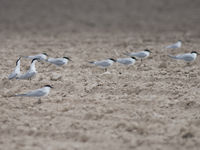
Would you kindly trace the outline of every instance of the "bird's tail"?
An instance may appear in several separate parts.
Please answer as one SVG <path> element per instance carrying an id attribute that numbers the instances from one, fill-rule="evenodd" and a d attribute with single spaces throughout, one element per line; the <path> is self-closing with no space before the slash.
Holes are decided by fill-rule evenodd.
<path id="1" fill-rule="evenodd" d="M 18 95 L 14 95 L 17 97 L 26 96 L 26 94 L 16 94 Z"/>
<path id="2" fill-rule="evenodd" d="M 177 57 L 172 55 L 168 55 L 169 57 L 175 59 L 179 59 Z"/>
<path id="3" fill-rule="evenodd" d="M 20 55 L 21 58 L 29 58 L 29 56 Z"/>
<path id="4" fill-rule="evenodd" d="M 92 61 L 88 63 L 93 64 L 94 64 L 94 61 Z"/>
<path id="5" fill-rule="evenodd" d="M 129 56 L 129 54 L 130 53 L 127 52 L 123 53 L 124 55 Z"/>
<path id="6" fill-rule="evenodd" d="M 165 47 L 167 49 L 169 49 L 173 46 L 170 45 Z"/>

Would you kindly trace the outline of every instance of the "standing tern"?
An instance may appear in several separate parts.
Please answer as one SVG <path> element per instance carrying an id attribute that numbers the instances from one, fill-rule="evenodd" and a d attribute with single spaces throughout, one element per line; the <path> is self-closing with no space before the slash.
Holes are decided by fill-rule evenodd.
<path id="1" fill-rule="evenodd" d="M 48 58 L 46 61 L 52 64 L 55 64 L 57 66 L 61 66 L 68 63 L 68 61 L 71 61 L 71 59 L 67 57 L 62 57 L 64 58 Z"/>
<path id="2" fill-rule="evenodd" d="M 39 98 L 38 103 L 39 105 L 41 102 L 41 97 L 47 96 L 49 93 L 51 88 L 53 88 L 53 87 L 49 85 L 46 85 L 42 88 L 31 91 L 28 92 L 23 94 L 18 94 L 14 96 L 27 97 L 38 97 Z"/>
<path id="3" fill-rule="evenodd" d="M 110 58 L 108 59 L 99 61 L 89 62 L 90 63 L 103 68 L 106 68 L 110 66 L 115 62 L 116 62 L 116 60 L 112 58 Z"/>
<path id="4" fill-rule="evenodd" d="M 125 65 L 132 65 L 136 62 L 136 58 L 135 57 L 131 57 L 129 58 L 119 58 L 115 61 L 117 62 Z"/>
<path id="5" fill-rule="evenodd" d="M 20 61 L 21 57 L 20 56 L 16 62 L 16 66 L 14 70 L 8 77 L 10 80 L 15 78 L 19 76 L 20 74 Z"/>
<path id="6" fill-rule="evenodd" d="M 89 62 L 90 63 L 102 68 L 104 68 L 107 74 L 107 67 L 111 66 L 115 61 L 116 63 L 116 60 L 112 58 L 110 58 L 108 59 L 99 61 Z"/>
<path id="7" fill-rule="evenodd" d="M 37 71 L 36 72 L 35 64 L 38 59 L 36 58 L 32 60 L 29 70 L 24 74 L 23 74 L 16 78 L 19 79 L 27 79 L 31 80 L 32 77 L 36 75 Z"/>
<path id="8" fill-rule="evenodd" d="M 171 58 L 179 60 L 183 60 L 187 62 L 189 62 L 194 61 L 199 53 L 195 52 L 197 51 L 192 51 L 191 53 L 179 54 L 175 56 L 169 55 L 167 55 Z"/>
<path id="9" fill-rule="evenodd" d="M 25 58 L 33 59 L 37 59 L 41 61 L 47 60 L 48 55 L 46 53 L 42 53 L 40 54 L 39 54 L 31 56 L 22 56 Z"/>
<path id="10" fill-rule="evenodd" d="M 127 55 L 131 57 L 136 57 L 140 59 L 141 59 L 142 62 L 142 59 L 149 57 L 150 53 L 152 53 L 150 50 L 146 49 L 144 51 L 136 52 L 127 53 L 124 55 Z"/>
<path id="11" fill-rule="evenodd" d="M 182 43 L 179 39 L 179 41 L 173 44 L 166 47 L 166 49 L 173 49 L 180 48 L 182 44 Z"/>

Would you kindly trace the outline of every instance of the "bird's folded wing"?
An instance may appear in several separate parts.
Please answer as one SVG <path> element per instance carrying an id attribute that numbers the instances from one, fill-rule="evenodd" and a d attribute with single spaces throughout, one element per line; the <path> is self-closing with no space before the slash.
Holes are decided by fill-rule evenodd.
<path id="1" fill-rule="evenodd" d="M 100 62 L 95 62 L 96 65 L 101 66 L 108 66 L 110 64 L 106 61 L 98 61 Z"/>
<path id="2" fill-rule="evenodd" d="M 26 79 L 31 77 L 36 73 L 32 72 L 28 72 L 24 74 L 19 76 L 19 77 L 16 78 L 18 79 Z"/>
<path id="3" fill-rule="evenodd" d="M 36 89 L 38 90 L 31 91 L 27 93 L 26 92 L 26 96 L 28 96 L 33 97 L 31 96 L 36 97 L 44 96 L 46 94 L 44 90 L 40 89 Z"/>
<path id="4" fill-rule="evenodd" d="M 13 72 L 7 77 L 10 79 L 12 79 L 16 77 L 17 75 L 17 73 Z"/>

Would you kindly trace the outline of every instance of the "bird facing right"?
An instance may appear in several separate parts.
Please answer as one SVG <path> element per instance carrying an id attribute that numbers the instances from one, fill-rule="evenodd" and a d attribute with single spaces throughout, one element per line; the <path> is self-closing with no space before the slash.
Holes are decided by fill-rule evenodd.
<path id="1" fill-rule="evenodd" d="M 121 64 L 128 65 L 132 65 L 136 62 L 136 58 L 135 57 L 132 57 L 128 58 L 119 58 L 115 61 Z"/>
<path id="2" fill-rule="evenodd" d="M 142 59 L 146 58 L 150 56 L 150 53 L 153 53 L 148 49 L 143 50 L 145 51 L 133 52 L 124 54 L 127 55 L 131 57 L 135 57 L 141 59 L 142 62 Z"/>
<path id="3" fill-rule="evenodd" d="M 68 61 L 70 61 L 72 60 L 68 57 L 63 57 L 61 58 L 48 58 L 47 61 L 48 62 L 57 66 L 61 66 L 68 63 Z"/>
<path id="4" fill-rule="evenodd" d="M 30 79 L 34 76 L 35 76 L 37 72 L 35 66 L 35 62 L 39 59 L 36 58 L 32 60 L 29 70 L 24 74 L 23 74 L 16 78 L 19 79 Z"/>
<path id="5" fill-rule="evenodd" d="M 15 69 L 8 77 L 10 80 L 15 78 L 19 76 L 20 74 L 20 61 L 21 57 L 20 56 L 16 62 L 16 66 Z"/>
<path id="6" fill-rule="evenodd" d="M 195 51 L 190 52 L 192 53 L 179 54 L 175 56 L 169 55 L 167 55 L 171 58 L 179 60 L 183 60 L 187 62 L 189 62 L 194 61 L 199 53 Z"/>
<path id="7" fill-rule="evenodd" d="M 51 88 L 54 88 L 50 85 L 46 85 L 42 88 L 31 91 L 28 92 L 23 94 L 20 94 L 14 95 L 18 97 L 18 96 L 25 97 L 38 97 L 39 98 L 38 103 L 41 103 L 41 99 L 40 98 L 48 95 L 50 91 Z"/>
<path id="8" fill-rule="evenodd" d="M 173 49 L 180 48 L 182 44 L 181 40 L 179 40 L 179 41 L 173 44 L 166 47 L 166 49 Z"/>
<path id="9" fill-rule="evenodd" d="M 116 62 L 116 60 L 112 58 L 110 58 L 108 59 L 99 61 L 89 62 L 90 63 L 95 65 L 99 67 L 106 68 L 110 66 L 115 62 Z"/>

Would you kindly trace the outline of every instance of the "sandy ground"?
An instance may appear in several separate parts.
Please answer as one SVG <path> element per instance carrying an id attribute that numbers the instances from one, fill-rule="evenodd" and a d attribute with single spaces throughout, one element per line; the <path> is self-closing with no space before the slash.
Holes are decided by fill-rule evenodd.
<path id="1" fill-rule="evenodd" d="M 154 149 L 199 149 L 200 145 L 200 64 L 199 58 L 190 65 L 180 61 L 171 60 L 167 55 L 188 52 L 195 50 L 200 52 L 200 19 L 199 1 L 195 0 L 191 2 L 187 0 L 167 1 L 163 0 L 135 1 L 96 1 L 88 0 L 83 4 L 80 0 L 74 1 L 28 1 L 24 0 L 11 2 L 1 1 L 0 26 L 0 50 L 1 54 L 0 73 L 0 149 L 5 150 L 17 149 L 24 150 L 36 150 L 40 149 L 55 150 L 64 150 L 69 149 L 80 150 L 107 150 L 136 149 L 141 150 Z M 19 55 L 30 55 L 35 54 L 45 52 L 54 57 L 69 56 L 73 61 L 62 67 L 58 67 L 40 62 L 36 63 L 38 74 L 32 81 L 16 80 L 11 81 L 7 79 L 12 70 Z M 103 74 L 103 70 L 87 63 L 90 61 L 99 60 L 111 57 L 115 58 L 124 57 L 123 52 L 139 51 L 147 48 L 151 49 L 153 54 L 143 62 L 137 61 L 135 65 L 127 67 L 116 63 L 108 69 L 111 74 Z M 47 83 L 54 87 L 48 97 L 42 98 L 42 105 L 35 104 L 38 99 L 30 98 L 10 97 L 16 93 L 21 93 L 41 87 Z M 164 50 L 165 46 L 178 40 L 183 40 L 183 48 L 175 50 Z M 22 72 L 26 71 L 31 61 L 22 58 Z"/>

